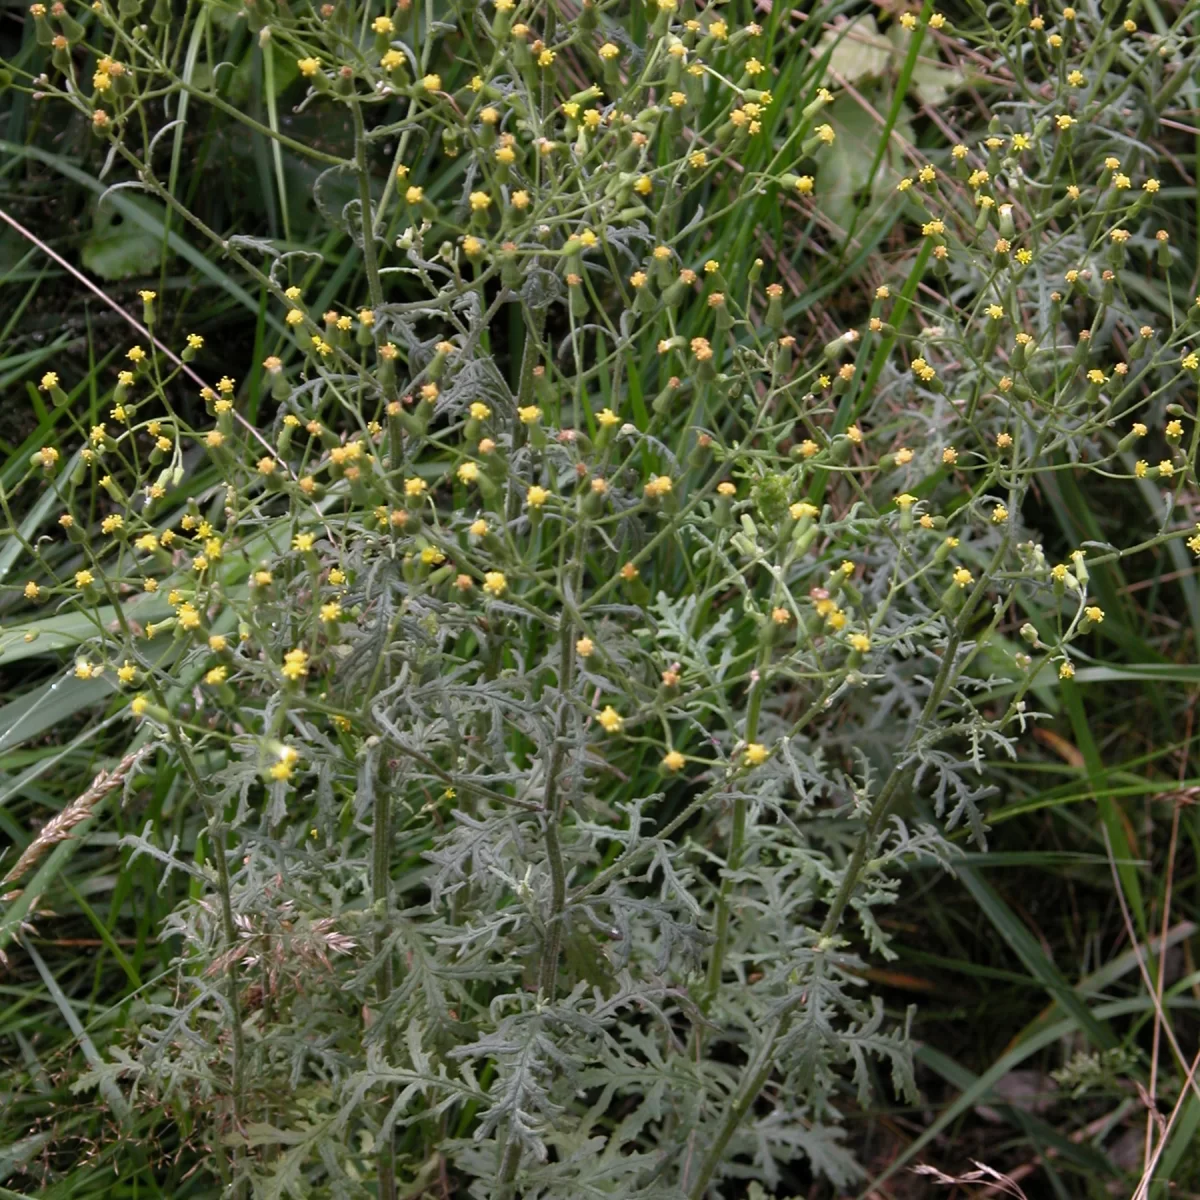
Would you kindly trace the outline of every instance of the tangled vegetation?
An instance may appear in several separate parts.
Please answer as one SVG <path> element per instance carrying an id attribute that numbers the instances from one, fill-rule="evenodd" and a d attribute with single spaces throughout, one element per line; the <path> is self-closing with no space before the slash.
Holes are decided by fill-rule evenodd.
<path id="1" fill-rule="evenodd" d="M 5 62 L 6 386 L 21 398 L 1 482 L 0 815 L 10 836 L 0 934 L 7 961 L 5 1195 L 653 1197 L 905 1195 L 979 1183 L 1020 1195 L 1161 1197 L 1199 1187 L 1195 819 L 1189 758 L 1199 622 L 1196 385 L 1200 372 L 1194 4 L 862 6 L 468 3 L 60 1 L 30 5 Z"/>

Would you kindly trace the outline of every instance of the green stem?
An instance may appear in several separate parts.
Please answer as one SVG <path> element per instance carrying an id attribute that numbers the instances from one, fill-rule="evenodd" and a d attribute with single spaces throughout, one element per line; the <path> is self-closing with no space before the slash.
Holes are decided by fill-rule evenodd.
<path id="1" fill-rule="evenodd" d="M 384 953 L 387 940 L 387 924 L 390 907 L 390 879 L 391 849 L 390 808 L 391 795 L 385 766 L 379 773 L 374 796 L 372 842 L 372 895 L 376 918 L 375 951 L 377 956 L 382 956 L 377 980 L 376 993 L 381 1010 L 391 994 L 394 986 L 392 956 Z M 393 1131 L 382 1137 L 378 1150 L 378 1195 L 381 1200 L 395 1200 L 397 1195 L 395 1167 L 395 1136 Z M 392 1060 L 390 1030 L 386 1036 L 387 1058 Z"/>
<path id="2" fill-rule="evenodd" d="M 526 329 L 523 347 L 520 373 L 516 403 L 518 408 L 530 406 L 533 402 L 534 380 L 534 370 L 539 356 L 541 337 L 545 322 L 545 309 L 532 310 L 523 308 Z M 515 520 L 519 512 L 520 502 L 519 481 L 515 475 L 510 475 L 506 500 L 506 517 L 508 522 Z M 518 434 L 523 433 L 524 426 L 517 420 L 513 428 Z M 514 450 L 518 448 L 514 437 Z"/>
<path id="3" fill-rule="evenodd" d="M 539 994 L 548 1002 L 554 1000 L 562 938 L 562 927 L 566 901 L 566 873 L 562 857 L 558 826 L 560 817 L 558 791 L 559 778 L 563 764 L 568 712 L 567 693 L 570 687 L 574 663 L 573 630 L 570 622 L 563 620 L 560 636 L 559 708 L 547 770 L 544 812 L 547 859 L 551 876 L 551 906 L 546 925 L 546 934 L 539 974 Z"/>
<path id="4" fill-rule="evenodd" d="M 383 291 L 379 269 L 371 195 L 369 165 L 367 155 L 366 133 L 360 104 L 356 101 L 350 106 L 353 117 L 355 141 L 355 162 L 359 185 L 360 220 L 363 242 L 364 265 L 372 308 L 376 308 L 383 304 Z"/>
<path id="5" fill-rule="evenodd" d="M 747 800 L 740 792 L 734 799 L 732 828 L 729 852 L 718 898 L 715 941 L 706 979 L 703 1007 L 707 1012 L 714 1001 L 720 986 L 727 947 L 730 918 L 730 903 L 734 884 L 733 876 L 740 868 L 744 854 L 747 817 Z M 747 743 L 755 742 L 762 701 L 765 691 L 767 670 L 770 654 L 770 644 L 764 641 L 760 651 L 756 668 L 757 678 L 750 693 L 744 737 Z"/>

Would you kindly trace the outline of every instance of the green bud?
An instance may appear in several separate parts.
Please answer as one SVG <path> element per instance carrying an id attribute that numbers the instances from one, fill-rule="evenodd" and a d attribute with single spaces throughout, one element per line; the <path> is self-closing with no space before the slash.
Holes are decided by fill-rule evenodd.
<path id="1" fill-rule="evenodd" d="M 1083 550 L 1077 550 L 1071 553 L 1071 557 L 1074 567 L 1074 573 L 1076 578 L 1081 586 L 1085 587 L 1089 581 L 1089 574 L 1087 569 L 1085 556 Z"/>

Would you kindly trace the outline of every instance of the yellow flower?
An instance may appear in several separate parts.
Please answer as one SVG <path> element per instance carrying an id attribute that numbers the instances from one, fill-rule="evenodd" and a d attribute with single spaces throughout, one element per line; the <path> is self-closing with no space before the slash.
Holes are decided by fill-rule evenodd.
<path id="1" fill-rule="evenodd" d="M 322 621 L 331 623 L 339 621 L 343 614 L 343 610 L 340 604 L 336 601 L 329 601 L 322 605 L 320 609 L 320 617 Z"/>
<path id="2" fill-rule="evenodd" d="M 485 212 L 492 202 L 492 198 L 487 192 L 479 191 L 470 192 L 469 201 L 472 211 L 477 212 Z"/>
<path id="3" fill-rule="evenodd" d="M 767 760 L 770 754 L 769 749 L 762 743 L 753 742 L 748 744 L 744 749 L 743 753 L 746 761 L 749 765 L 754 766 L 760 765 Z"/>
<path id="4" fill-rule="evenodd" d="M 611 705 L 604 708 L 597 716 L 598 723 L 610 734 L 619 732 L 623 726 L 623 719 Z"/>
<path id="5" fill-rule="evenodd" d="M 307 57 L 297 60 L 297 66 L 302 76 L 306 78 L 311 78 L 319 73 L 321 66 L 320 59 L 313 57 Z"/>
<path id="6" fill-rule="evenodd" d="M 404 482 L 404 487 L 405 495 L 410 498 L 420 498 L 427 490 L 427 485 L 425 481 L 419 477 L 407 477 Z"/>
<path id="7" fill-rule="evenodd" d="M 1074 677 L 1075 671 L 1073 664 L 1068 661 L 1064 661 L 1059 668 L 1058 674 L 1060 679 L 1068 680 Z"/>
<path id="8" fill-rule="evenodd" d="M 537 422 L 541 418 L 541 409 L 534 405 L 518 407 L 517 413 L 520 421 L 526 425 L 531 425 Z"/>
<path id="9" fill-rule="evenodd" d="M 528 488 L 526 496 L 526 500 L 528 507 L 539 510 L 550 496 L 549 490 L 537 485 L 533 485 Z"/>
<path id="10" fill-rule="evenodd" d="M 281 668 L 282 673 L 289 681 L 296 682 L 308 674 L 309 666 L 309 655 L 302 649 L 298 648 L 289 651 L 285 654 L 283 664 Z"/>
<path id="11" fill-rule="evenodd" d="M 82 589 L 91 585 L 94 583 L 94 577 L 91 571 L 86 569 L 81 569 L 75 573 L 74 580 L 76 588 Z"/>
<path id="12" fill-rule="evenodd" d="M 424 89 L 431 92 L 442 90 L 442 81 L 440 75 L 435 73 L 431 73 L 424 76 L 421 81 L 421 84 Z"/>
<path id="13" fill-rule="evenodd" d="M 667 752 L 661 761 L 661 764 L 665 770 L 672 772 L 676 772 L 684 768 L 686 764 L 686 760 L 683 754 L 674 749 Z"/>
<path id="14" fill-rule="evenodd" d="M 1008 520 L 1009 516 L 1009 512 L 1004 505 L 998 505 L 992 510 L 991 519 L 993 523 L 1000 524 Z"/>
<path id="15" fill-rule="evenodd" d="M 465 462 L 458 467 L 456 474 L 460 481 L 465 484 L 469 484 L 475 482 L 479 477 L 480 473 L 478 465 L 473 462 Z"/>
<path id="16" fill-rule="evenodd" d="M 852 649 L 860 653 L 865 653 L 871 649 L 871 641 L 868 635 L 860 633 L 854 633 L 848 638 L 848 642 Z"/>
<path id="17" fill-rule="evenodd" d="M 961 589 L 965 589 L 973 580 L 971 572 L 964 567 L 959 567 L 953 574 L 953 581 L 956 586 Z"/>
<path id="18" fill-rule="evenodd" d="M 505 576 L 502 572 L 496 571 L 485 572 L 483 589 L 493 596 L 500 596 L 507 588 L 507 581 Z"/>

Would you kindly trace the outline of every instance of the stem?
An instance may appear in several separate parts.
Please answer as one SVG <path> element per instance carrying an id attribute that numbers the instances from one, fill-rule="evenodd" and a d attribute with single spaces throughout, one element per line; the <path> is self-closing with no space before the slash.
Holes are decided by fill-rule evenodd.
<path id="1" fill-rule="evenodd" d="M 355 165 L 359 183 L 360 219 L 363 241 L 364 265 L 372 308 L 376 308 L 383 304 L 383 294 L 375 238 L 375 221 L 372 207 L 365 127 L 360 104 L 356 102 L 350 105 L 353 118 L 355 141 Z"/>
<path id="2" fill-rule="evenodd" d="M 567 715 L 566 693 L 570 685 L 574 662 L 573 633 L 571 623 L 563 621 L 560 636 L 560 702 L 548 767 L 545 795 L 545 832 L 547 859 L 551 875 L 551 909 L 546 925 L 546 936 L 539 974 L 539 992 L 546 1002 L 554 1000 L 562 938 L 562 927 L 566 897 L 566 874 L 561 851 L 558 828 L 559 817 L 558 782 L 562 767 Z"/>
<path id="3" fill-rule="evenodd" d="M 380 771 L 374 795 L 372 841 L 372 896 L 378 924 L 375 937 L 376 956 L 383 955 L 387 938 L 386 923 L 390 906 L 390 861 L 391 857 L 390 812 L 390 793 L 385 765 Z M 395 1172 L 395 1137 L 393 1131 L 382 1137 L 378 1149 L 378 1195 L 381 1200 L 395 1200 L 397 1195 Z M 381 962 L 377 982 L 376 993 L 381 1009 L 393 991 L 393 964 L 389 953 Z M 390 1029 L 385 1038 L 387 1057 L 391 1059 Z"/>
<path id="4" fill-rule="evenodd" d="M 716 939 L 707 974 L 702 1008 L 707 1011 L 714 1001 L 720 986 L 728 940 L 730 916 L 730 902 L 733 889 L 733 876 L 740 867 L 744 851 L 747 815 L 747 799 L 739 793 L 734 800 L 731 840 L 717 905 Z M 749 744 L 756 739 L 757 729 L 766 682 L 766 672 L 770 651 L 769 642 L 761 647 L 756 668 L 757 679 L 750 693 L 744 739 Z"/>
<path id="5" fill-rule="evenodd" d="M 526 328 L 516 403 L 518 407 L 526 407 L 532 403 L 534 382 L 533 372 L 538 355 L 541 337 L 545 322 L 545 309 L 531 310 L 524 308 Z M 519 515 L 520 497 L 516 475 L 510 475 L 506 501 L 506 519 L 510 523 Z M 524 428 L 519 421 L 514 423 L 514 431 L 522 434 Z M 514 437 L 514 450 L 518 447 Z"/>
<path id="6" fill-rule="evenodd" d="M 210 836 L 213 840 L 217 869 L 223 931 L 226 943 L 231 949 L 237 945 L 238 938 L 232 905 L 232 892 L 225 845 L 225 825 L 217 810 L 213 808 L 210 814 Z M 232 1088 L 235 1122 L 242 1105 L 245 1049 L 240 1008 L 239 975 L 236 962 L 231 959 L 229 970 L 229 985 L 227 999 L 231 1009 Z"/>
<path id="7" fill-rule="evenodd" d="M 563 763 L 568 713 L 567 695 L 573 681 L 575 657 L 573 624 L 564 616 L 560 621 L 559 707 L 547 769 L 544 802 L 546 853 L 551 875 L 551 904 L 546 923 L 546 935 L 539 971 L 539 1001 L 550 1004 L 555 997 L 562 940 L 562 929 L 566 906 L 566 872 L 562 857 L 558 826 L 560 817 L 559 780 Z M 499 1173 L 498 1200 L 513 1200 L 513 1185 L 521 1157 L 520 1143 L 510 1131 Z M 582 551 L 586 525 L 580 521 L 575 540 L 574 565 L 577 584 L 582 564 Z"/>

